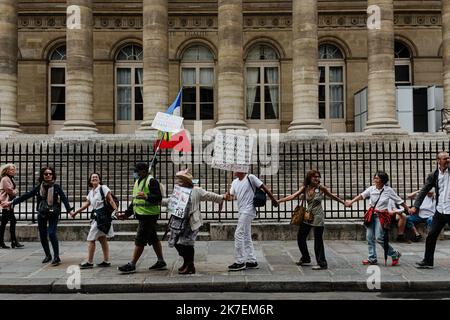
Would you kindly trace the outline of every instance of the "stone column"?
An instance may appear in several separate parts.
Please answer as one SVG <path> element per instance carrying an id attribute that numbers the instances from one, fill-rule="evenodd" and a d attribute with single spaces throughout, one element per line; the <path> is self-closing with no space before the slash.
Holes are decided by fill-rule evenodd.
<path id="1" fill-rule="evenodd" d="M 61 131 L 78 132 L 97 132 L 97 128 L 93 120 L 93 25 L 92 0 L 67 0 L 67 18 L 66 41 L 67 50 L 66 73 L 66 112 L 64 125 Z"/>
<path id="2" fill-rule="evenodd" d="M 157 112 L 165 112 L 169 105 L 168 97 L 169 81 L 168 42 L 168 0 L 143 0 L 143 95 L 144 108 L 143 113 L 143 120 L 140 127 L 137 131 L 154 130 L 151 126 L 153 120 Z"/>
<path id="3" fill-rule="evenodd" d="M 442 34 L 443 42 L 442 46 L 443 58 L 443 85 L 444 103 L 444 107 L 448 115 L 450 115 L 450 0 L 442 0 Z M 446 129 L 447 133 L 450 133 L 450 118 L 445 119 L 443 124 Z"/>
<path id="4" fill-rule="evenodd" d="M 368 36 L 367 40 L 368 52 L 368 119 L 365 131 L 375 133 L 407 133 L 400 129 L 396 116 L 395 78 L 394 59 L 394 24 L 393 20 L 394 16 L 393 0 L 368 0 L 368 6 L 378 6 L 380 15 L 380 21 L 379 25 L 368 25 Z M 369 13 L 369 18 L 372 19 L 374 13 Z"/>
<path id="5" fill-rule="evenodd" d="M 0 3 L 0 132 L 20 132 L 19 125 L 17 121 L 17 65 L 18 43 L 17 10 L 16 0 L 1 0 Z"/>
<path id="6" fill-rule="evenodd" d="M 218 40 L 219 38 L 218 48 L 218 121 L 215 126 L 219 129 L 245 129 L 246 125 L 244 118 L 245 111 L 244 96 L 243 57 L 243 15 L 242 0 L 218 0 Z"/>
<path id="7" fill-rule="evenodd" d="M 303 133 L 310 131 L 314 133 L 326 133 L 326 130 L 322 127 L 318 112 L 318 36 L 317 32 L 318 26 L 318 21 L 317 0 L 293 0 L 292 15 L 293 24 L 292 26 L 293 68 L 292 72 L 293 92 L 293 119 L 288 130 Z"/>

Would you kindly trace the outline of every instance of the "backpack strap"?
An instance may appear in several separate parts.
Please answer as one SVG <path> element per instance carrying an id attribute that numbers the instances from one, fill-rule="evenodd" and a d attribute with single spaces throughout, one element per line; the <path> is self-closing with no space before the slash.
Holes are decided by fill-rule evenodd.
<path id="1" fill-rule="evenodd" d="M 384 191 L 384 186 L 382 190 L 383 191 L 381 191 L 379 196 L 373 207 L 374 209 L 375 210 L 378 203 L 380 199 L 382 194 Z"/>
<path id="2" fill-rule="evenodd" d="M 249 175 L 247 175 L 247 178 L 250 184 L 253 191 L 254 194 L 255 192 L 255 190 L 251 181 L 249 177 Z"/>
<path id="3" fill-rule="evenodd" d="M 102 201 L 105 201 L 105 197 L 103 189 L 103 187 L 104 186 L 100 185 L 100 192 L 102 199 Z"/>

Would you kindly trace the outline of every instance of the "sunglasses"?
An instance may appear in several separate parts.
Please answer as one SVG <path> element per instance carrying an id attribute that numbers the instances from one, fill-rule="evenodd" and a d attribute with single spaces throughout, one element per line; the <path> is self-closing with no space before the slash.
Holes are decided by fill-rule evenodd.
<path id="1" fill-rule="evenodd" d="M 42 175 L 47 176 L 51 176 L 54 174 L 50 173 L 45 173 Z"/>

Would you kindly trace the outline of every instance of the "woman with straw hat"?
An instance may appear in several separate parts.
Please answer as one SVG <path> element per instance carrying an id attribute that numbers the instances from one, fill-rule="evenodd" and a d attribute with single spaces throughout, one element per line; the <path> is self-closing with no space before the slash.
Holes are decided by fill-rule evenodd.
<path id="1" fill-rule="evenodd" d="M 209 192 L 199 187 L 193 187 L 193 178 L 187 169 L 177 172 L 176 175 L 176 185 L 182 188 L 183 192 L 177 193 L 179 197 L 189 195 L 185 210 L 179 215 L 172 215 L 169 223 L 170 235 L 168 241 L 169 247 L 175 247 L 180 255 L 184 260 L 183 264 L 178 270 L 180 274 L 195 274 L 194 257 L 194 244 L 200 228 L 203 223 L 200 208 L 200 201 L 211 201 L 219 204 L 219 214 L 222 208 L 224 196 L 211 192 Z M 172 197 L 177 196 L 175 191 Z"/>

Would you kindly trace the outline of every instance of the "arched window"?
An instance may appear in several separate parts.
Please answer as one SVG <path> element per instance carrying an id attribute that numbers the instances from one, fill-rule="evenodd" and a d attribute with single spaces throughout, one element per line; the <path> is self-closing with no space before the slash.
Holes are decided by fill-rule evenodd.
<path id="1" fill-rule="evenodd" d="M 410 85 L 412 84 L 411 69 L 411 56 L 412 58 L 411 52 L 407 46 L 403 43 L 399 41 L 395 41 L 394 49 L 395 59 L 395 82 L 396 86 Z"/>
<path id="2" fill-rule="evenodd" d="M 49 100 L 49 121 L 65 121 L 66 88 L 66 45 L 61 45 L 52 51 L 49 56 L 49 68 L 48 72 L 49 86 L 48 92 Z"/>
<path id="3" fill-rule="evenodd" d="M 202 45 L 195 45 L 186 49 L 183 53 L 181 60 L 181 84 L 183 89 L 182 100 L 182 116 L 187 120 L 214 120 L 214 57 L 211 51 L 206 47 Z"/>
<path id="4" fill-rule="evenodd" d="M 339 119 L 344 120 L 345 116 L 345 63 L 343 54 L 339 48 L 332 44 L 323 44 L 319 46 L 319 59 L 318 63 L 319 67 L 319 99 L 318 103 L 319 119 Z M 330 131 L 336 131 L 330 128 L 329 127 Z"/>
<path id="5" fill-rule="evenodd" d="M 279 118 L 279 54 L 271 47 L 264 44 L 259 44 L 252 47 L 247 54 L 246 65 L 246 109 L 247 119 L 267 120 Z"/>
<path id="6" fill-rule="evenodd" d="M 116 56 L 115 72 L 116 86 L 115 84 L 116 96 L 116 118 L 119 123 L 125 124 L 130 124 L 134 121 L 143 121 L 143 65 L 142 67 L 143 50 L 141 46 L 134 44 L 129 44 L 121 49 Z"/>
<path id="7" fill-rule="evenodd" d="M 319 59 L 344 59 L 343 55 L 340 49 L 335 46 L 331 44 L 324 44 L 319 46 Z"/>

